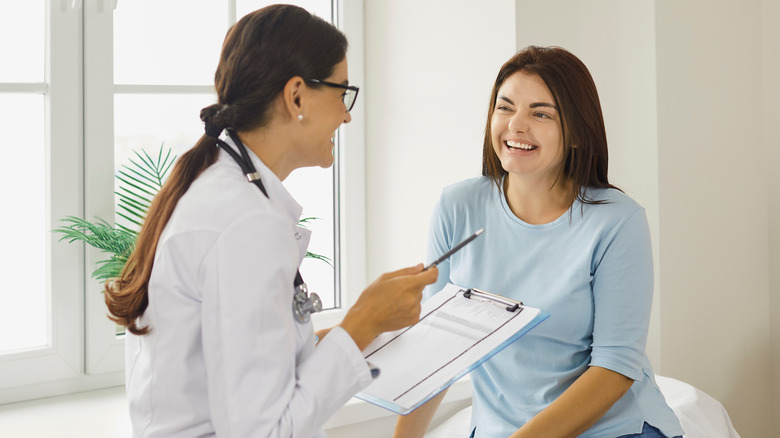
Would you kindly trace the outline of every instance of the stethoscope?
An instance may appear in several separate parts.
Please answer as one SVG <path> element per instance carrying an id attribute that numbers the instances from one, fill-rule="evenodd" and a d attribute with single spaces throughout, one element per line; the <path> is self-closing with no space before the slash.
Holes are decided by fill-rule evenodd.
<path id="1" fill-rule="evenodd" d="M 294 281 L 293 312 L 296 319 L 299 323 L 309 323 L 311 314 L 322 310 L 322 303 L 320 297 L 315 293 L 309 293 L 307 286 L 298 270 Z M 238 163 L 245 175 L 248 181 L 256 185 L 266 197 L 270 199 L 257 171 L 252 162 L 248 154 L 244 145 L 237 136 L 234 131 L 228 129 L 227 132 L 235 144 L 241 155 L 240 156 L 225 142 L 217 138 L 218 145 L 224 150 Z"/>

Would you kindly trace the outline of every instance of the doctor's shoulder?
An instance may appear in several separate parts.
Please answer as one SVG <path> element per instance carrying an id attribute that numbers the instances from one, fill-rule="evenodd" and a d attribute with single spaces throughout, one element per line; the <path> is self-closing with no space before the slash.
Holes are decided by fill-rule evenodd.
<path id="1" fill-rule="evenodd" d="M 234 221 L 250 212 L 278 214 L 275 209 L 269 207 L 267 198 L 260 196 L 257 188 L 253 185 L 248 183 L 241 173 L 231 168 L 215 163 L 201 174 L 189 187 L 177 204 L 168 225 L 174 227 L 182 232 L 199 230 L 220 232 Z"/>

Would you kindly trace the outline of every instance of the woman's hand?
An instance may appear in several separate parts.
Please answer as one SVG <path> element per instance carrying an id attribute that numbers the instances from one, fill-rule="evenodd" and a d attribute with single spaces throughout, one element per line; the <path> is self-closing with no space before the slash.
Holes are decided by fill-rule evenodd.
<path id="1" fill-rule="evenodd" d="M 353 339 L 361 351 L 380 333 L 399 329 L 416 323 L 420 318 L 422 291 L 425 286 L 434 283 L 437 279 L 438 271 L 435 267 L 423 272 L 423 264 L 384 274 L 365 289 L 356 302 L 350 309 L 340 325 Z"/>

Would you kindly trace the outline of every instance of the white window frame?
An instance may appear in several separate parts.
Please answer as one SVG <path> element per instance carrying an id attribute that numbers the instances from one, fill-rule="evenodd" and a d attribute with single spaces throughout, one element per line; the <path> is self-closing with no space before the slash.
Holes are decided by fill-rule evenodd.
<path id="1" fill-rule="evenodd" d="M 46 286 L 49 342 L 47 346 L 17 353 L 0 355 L 0 403 L 29 399 L 121 383 L 121 372 L 86 380 L 84 373 L 84 266 L 84 245 L 60 243 L 58 234 L 52 233 L 47 240 Z M 83 216 L 83 98 L 83 79 L 81 65 L 78 60 L 82 59 L 82 11 L 69 3 L 51 0 L 46 3 L 46 55 L 44 83 L 15 87 L 24 92 L 40 92 L 45 94 L 45 135 L 47 182 L 47 200 L 46 227 L 50 230 L 60 225 L 59 220 L 67 216 Z"/>
<path id="2" fill-rule="evenodd" d="M 113 157 L 113 106 L 95 103 L 114 95 L 112 41 L 100 35 L 112 35 L 114 0 L 86 0 L 68 1 L 48 0 L 46 4 L 47 56 L 45 83 L 41 84 L 0 84 L 0 91 L 45 93 L 48 193 L 47 229 L 55 229 L 65 216 L 114 218 L 113 173 Z M 0 404 L 124 384 L 124 341 L 115 335 L 114 324 L 106 318 L 107 311 L 99 287 L 90 275 L 96 263 L 105 256 L 94 248 L 59 242 L 59 235 L 53 233 L 48 240 L 47 285 L 50 320 L 50 346 L 29 351 L 0 355 Z M 333 258 L 342 268 L 337 279 L 337 308 L 314 315 L 315 328 L 329 327 L 339 323 L 366 285 L 365 240 L 365 201 L 364 104 L 358 103 L 352 111 L 352 122 L 339 132 L 339 150 L 347 149 L 347 154 L 336 151 L 339 173 L 336 177 L 339 251 Z M 350 82 L 363 87 L 363 0 L 337 0 L 334 16 L 350 42 L 348 54 Z M 192 92 L 194 87 L 184 86 L 179 91 Z M 106 181 L 102 184 L 86 184 L 85 181 Z M 364 87 L 360 99 L 365 100 L 367 94 Z"/>
<path id="3" fill-rule="evenodd" d="M 83 7 L 84 21 L 84 137 L 84 210 L 85 218 L 102 218 L 110 220 L 114 217 L 114 133 L 113 32 L 113 9 L 107 0 L 86 0 Z M 86 247 L 86 266 L 83 274 L 86 280 L 85 299 L 85 374 L 91 375 L 124 370 L 124 340 L 116 335 L 115 326 L 106 316 L 107 310 L 101 294 L 90 274 L 98 262 L 106 255 L 93 247 Z M 101 184 L 94 183 L 101 180 Z"/>

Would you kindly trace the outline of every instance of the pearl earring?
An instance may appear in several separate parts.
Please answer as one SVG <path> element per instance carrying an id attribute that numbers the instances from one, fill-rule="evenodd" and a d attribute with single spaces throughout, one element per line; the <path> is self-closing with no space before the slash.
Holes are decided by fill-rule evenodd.
<path id="1" fill-rule="evenodd" d="M 298 118 L 299 121 L 302 121 L 303 120 L 303 116 L 302 114 L 298 114 L 297 118 Z"/>

